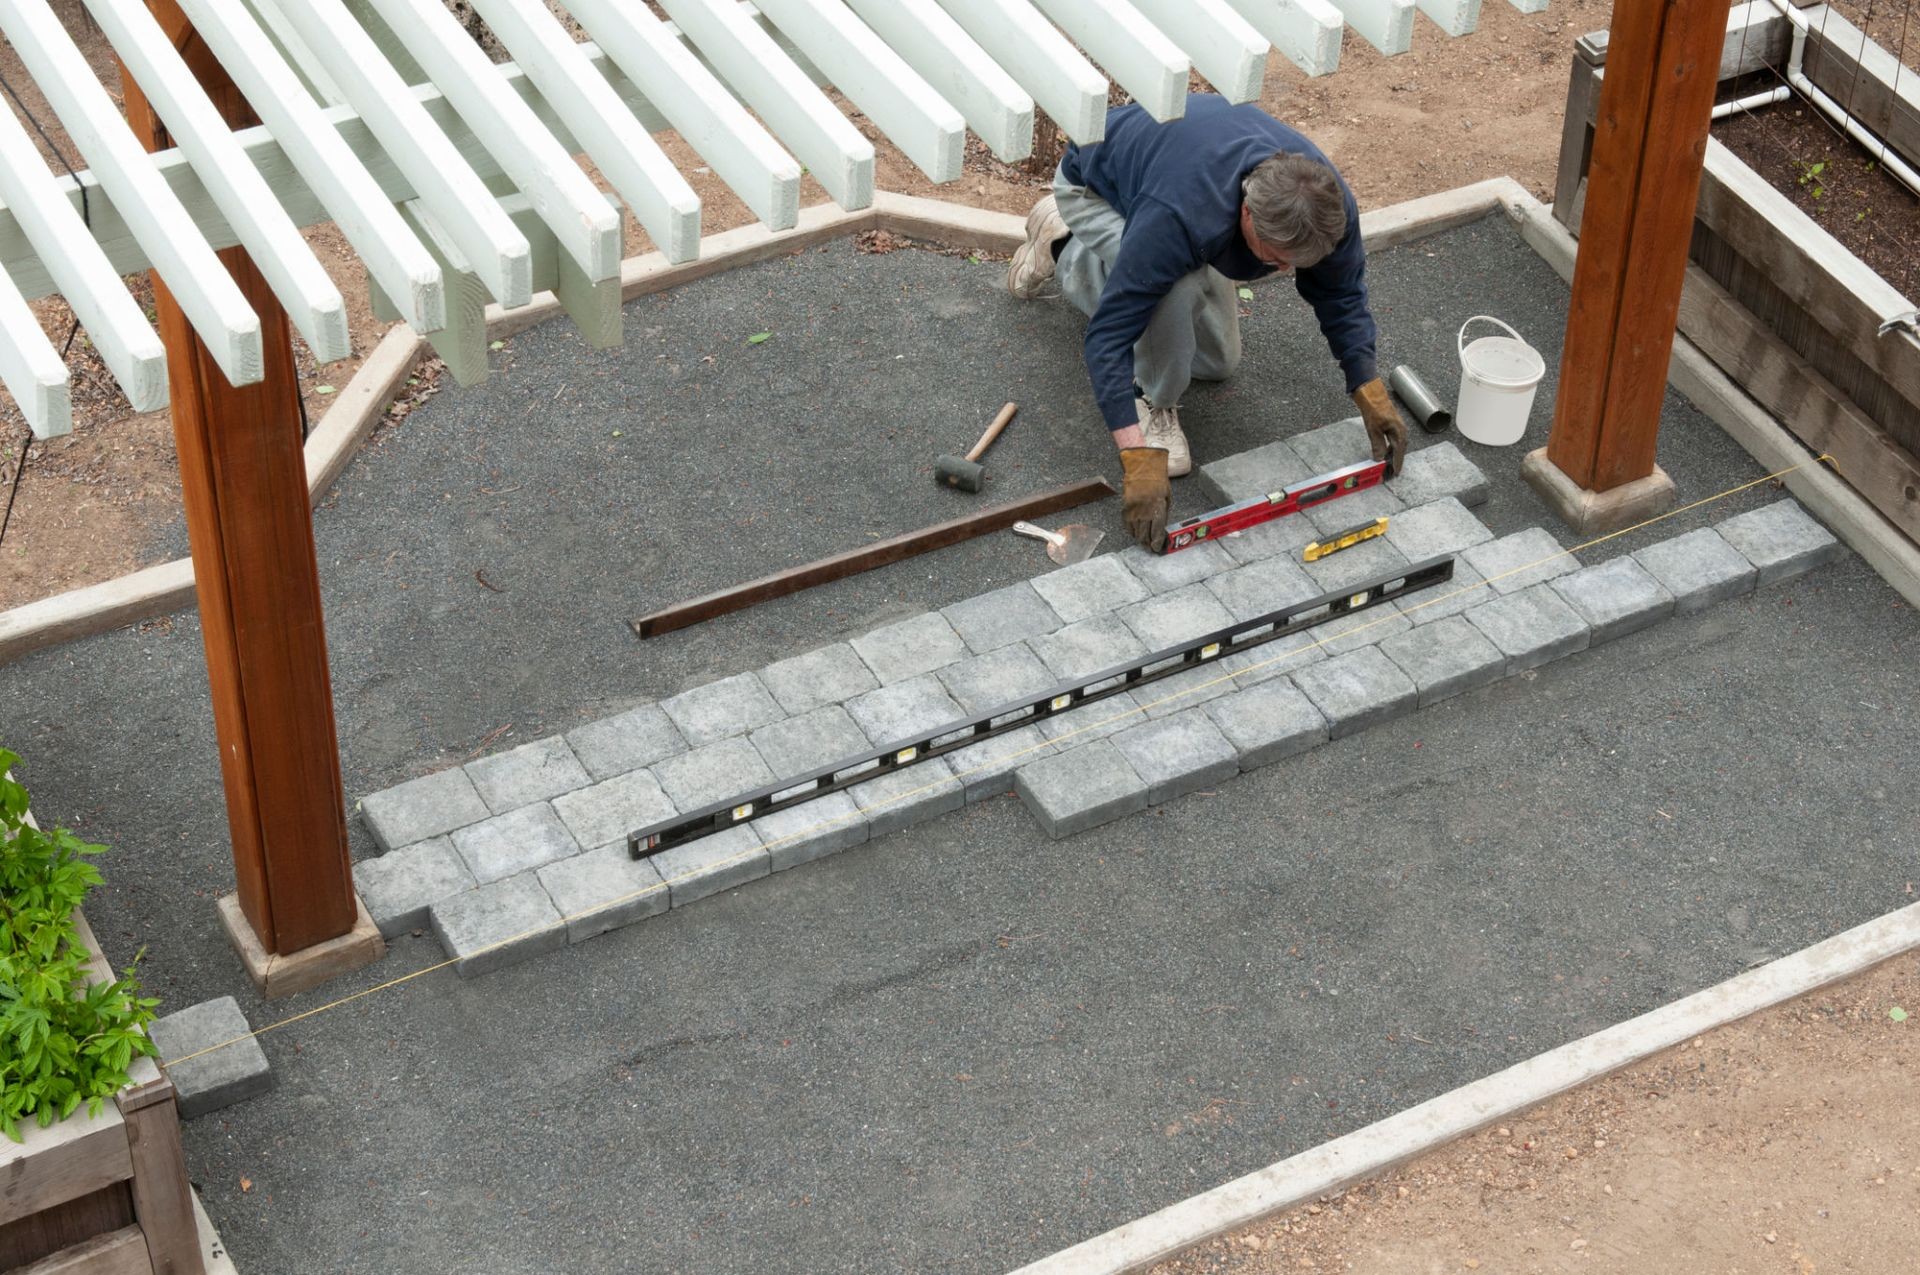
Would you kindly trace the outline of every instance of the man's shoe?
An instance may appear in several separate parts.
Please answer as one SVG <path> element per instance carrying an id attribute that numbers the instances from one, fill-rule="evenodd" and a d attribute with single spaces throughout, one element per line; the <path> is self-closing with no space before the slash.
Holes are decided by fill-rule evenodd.
<path id="1" fill-rule="evenodd" d="M 1026 300 L 1037 296 L 1045 283 L 1054 277 L 1056 264 L 1052 246 L 1071 233 L 1058 211 L 1055 197 L 1050 193 L 1038 202 L 1030 212 L 1026 224 L 1026 240 L 1013 254 L 1006 276 L 1007 291 L 1017 299 Z"/>
<path id="2" fill-rule="evenodd" d="M 1191 471 L 1192 464 L 1190 447 L 1179 422 L 1177 406 L 1161 408 L 1150 407 L 1145 399 L 1136 399 L 1136 405 L 1147 446 L 1161 448 L 1168 452 L 1167 472 L 1170 478 L 1183 477 Z"/>

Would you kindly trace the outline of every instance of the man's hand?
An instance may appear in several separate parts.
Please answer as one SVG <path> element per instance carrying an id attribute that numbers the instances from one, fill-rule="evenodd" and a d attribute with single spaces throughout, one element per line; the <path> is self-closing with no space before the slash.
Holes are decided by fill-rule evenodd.
<path id="1" fill-rule="evenodd" d="M 1354 391 L 1352 398 L 1361 413 L 1371 444 L 1373 460 L 1389 462 L 1389 476 L 1397 476 L 1400 472 L 1408 447 L 1408 430 L 1383 381 L 1377 377 Z"/>
<path id="2" fill-rule="evenodd" d="M 1160 552 L 1164 545 L 1170 506 L 1170 490 L 1168 472 L 1168 452 L 1162 448 L 1140 446 L 1121 449 L 1120 454 L 1123 471 L 1123 519 L 1129 532 L 1140 545 L 1151 552 Z"/>

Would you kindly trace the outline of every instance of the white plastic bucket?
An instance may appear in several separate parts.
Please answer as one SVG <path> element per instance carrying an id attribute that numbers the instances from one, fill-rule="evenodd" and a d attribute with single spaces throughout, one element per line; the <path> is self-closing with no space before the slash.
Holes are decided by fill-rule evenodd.
<path id="1" fill-rule="evenodd" d="M 1458 339 L 1462 376 L 1455 420 L 1458 431 L 1470 440 L 1484 445 L 1505 446 L 1518 441 L 1525 432 L 1537 387 L 1545 371 L 1544 359 L 1513 328 L 1499 319 L 1484 315 L 1472 317 L 1461 326 Z M 1466 343 L 1466 330 L 1475 322 L 1492 323 L 1505 331 L 1508 336 L 1485 336 Z"/>

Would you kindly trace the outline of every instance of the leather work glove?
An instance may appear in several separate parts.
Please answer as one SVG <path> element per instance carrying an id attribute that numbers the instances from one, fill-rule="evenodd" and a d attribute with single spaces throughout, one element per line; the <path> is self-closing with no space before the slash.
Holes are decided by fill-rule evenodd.
<path id="1" fill-rule="evenodd" d="M 1390 477 L 1399 475 L 1407 450 L 1409 432 L 1383 381 L 1377 377 L 1353 392 L 1352 400 L 1360 410 L 1371 444 L 1373 460 L 1388 460 Z"/>
<path id="2" fill-rule="evenodd" d="M 1152 552 L 1160 552 L 1164 546 L 1170 506 L 1170 489 L 1168 473 L 1168 450 L 1156 447 L 1122 448 L 1120 455 L 1123 472 L 1123 519 L 1128 531 L 1141 546 Z"/>

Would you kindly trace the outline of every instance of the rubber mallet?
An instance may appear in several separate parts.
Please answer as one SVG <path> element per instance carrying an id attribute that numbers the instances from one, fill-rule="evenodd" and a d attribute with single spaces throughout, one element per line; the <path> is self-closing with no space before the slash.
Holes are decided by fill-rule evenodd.
<path id="1" fill-rule="evenodd" d="M 984 466 L 977 462 L 1011 421 L 1017 410 L 1017 404 L 1009 402 L 1000 411 L 972 449 L 963 457 L 942 454 L 936 460 L 935 479 L 939 483 L 970 492 L 979 492 L 982 488 L 985 476 Z"/>

